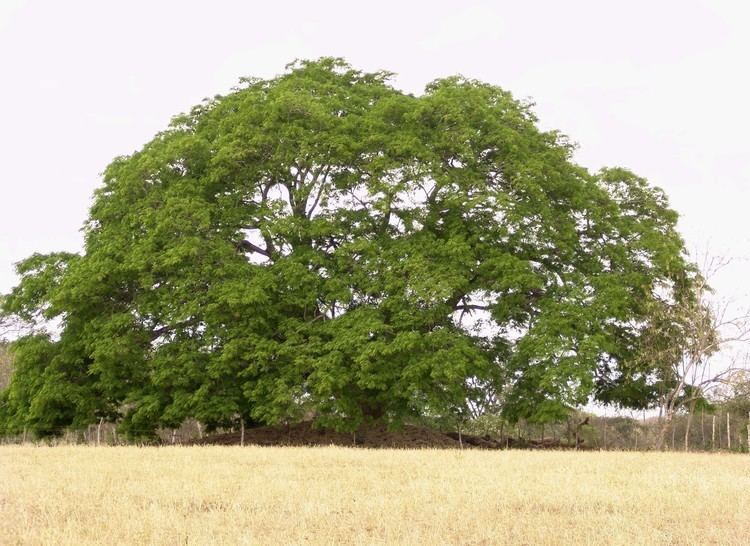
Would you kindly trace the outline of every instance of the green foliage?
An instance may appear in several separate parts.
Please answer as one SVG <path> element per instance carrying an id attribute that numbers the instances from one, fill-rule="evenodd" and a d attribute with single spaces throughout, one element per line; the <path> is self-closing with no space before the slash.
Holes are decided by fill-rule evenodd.
<path id="1" fill-rule="evenodd" d="M 360 73 L 338 58 L 297 62 L 273 80 L 246 79 L 234 93 L 207 101 L 173 120 L 170 127 L 133 155 L 115 159 L 106 171 L 86 225 L 85 255 L 34 256 L 19 266 L 22 281 L 3 304 L 4 311 L 42 328 L 38 317 L 60 321 L 60 339 L 37 334 L 17 342 L 17 372 L 5 397 L 3 418 L 8 430 L 27 425 L 41 434 L 103 416 L 122 419 L 123 428 L 137 435 L 193 417 L 215 427 L 238 421 L 278 423 L 297 420 L 314 409 L 319 423 L 352 430 L 365 420 L 384 420 L 395 425 L 413 416 L 463 416 L 490 398 L 502 401 L 505 417 L 541 422 L 559 419 L 621 373 L 639 333 L 638 326 L 657 290 L 674 285 L 685 273 L 683 246 L 663 193 L 623 168 L 592 174 L 571 162 L 572 148 L 559 133 L 540 131 L 529 108 L 498 87 L 456 76 L 432 82 L 421 97 L 406 95 L 388 85 L 388 72 Z"/>

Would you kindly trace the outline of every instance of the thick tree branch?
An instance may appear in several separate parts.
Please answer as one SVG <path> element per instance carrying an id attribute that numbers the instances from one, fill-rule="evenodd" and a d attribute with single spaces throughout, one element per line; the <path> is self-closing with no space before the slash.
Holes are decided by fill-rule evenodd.
<path id="1" fill-rule="evenodd" d="M 327 166 L 324 173 L 322 175 L 316 196 L 312 204 L 309 209 L 306 213 L 306 217 L 309 219 L 311 218 L 319 203 L 326 185 L 327 180 L 330 170 L 330 166 Z M 316 175 L 316 182 L 319 176 L 320 175 Z"/>
<path id="2" fill-rule="evenodd" d="M 196 318 L 194 317 L 183 321 L 177 324 L 171 325 L 165 325 L 155 329 L 151 333 L 151 342 L 166 334 L 174 331 L 178 329 L 193 326 L 201 322 Z"/>
<path id="3" fill-rule="evenodd" d="M 269 258 L 271 257 L 271 253 L 267 250 L 260 247 L 247 240 L 242 240 L 237 244 L 237 248 L 246 252 L 251 252 L 255 253 L 260 254 Z"/>
<path id="4" fill-rule="evenodd" d="M 488 305 L 470 304 L 461 304 L 454 307 L 454 310 L 463 310 L 467 311 L 470 310 L 489 310 L 492 308 Z"/>

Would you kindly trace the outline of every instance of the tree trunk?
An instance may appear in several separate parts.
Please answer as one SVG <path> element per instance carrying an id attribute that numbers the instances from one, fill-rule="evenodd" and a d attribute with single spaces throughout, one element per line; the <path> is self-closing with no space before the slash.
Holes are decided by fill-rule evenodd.
<path id="1" fill-rule="evenodd" d="M 728 411 L 726 415 L 727 417 L 727 449 L 731 451 L 731 438 L 730 419 L 730 415 Z"/>
<path id="2" fill-rule="evenodd" d="M 715 450 L 716 424 L 716 415 L 712 415 L 712 430 L 711 443 L 711 447 L 712 451 Z"/>
<path id="3" fill-rule="evenodd" d="M 104 419 L 103 416 L 102 419 L 101 417 L 97 426 L 97 436 L 96 445 L 99 446 L 101 445 L 101 430 Z"/>
<path id="4" fill-rule="evenodd" d="M 657 435 L 656 450 L 661 451 L 664 447 L 666 443 L 666 435 L 672 423 L 672 411 L 665 411 L 664 414 L 665 414 L 661 419 L 661 426 Z"/>
<path id="5" fill-rule="evenodd" d="M 585 417 L 581 422 L 576 425 L 575 434 L 575 448 L 577 451 L 580 443 L 580 429 L 585 425 L 589 424 L 589 417 Z"/>
<path id="6" fill-rule="evenodd" d="M 240 446 L 244 448 L 245 438 L 245 425 L 244 418 L 241 418 L 240 421 L 241 429 L 240 442 Z"/>
<path id="7" fill-rule="evenodd" d="M 373 421 L 377 421 L 383 418 L 385 414 L 385 408 L 381 405 L 377 403 L 373 403 L 369 401 L 361 404 L 361 411 L 364 416 L 369 418 Z"/>
<path id="8" fill-rule="evenodd" d="M 684 450 L 685 452 L 689 451 L 689 437 L 690 431 L 694 410 L 695 405 L 696 401 L 692 401 L 689 407 L 687 419 L 686 426 L 684 441 Z"/>
<path id="9" fill-rule="evenodd" d="M 701 446 L 702 450 L 705 450 L 705 432 L 704 425 L 705 411 L 706 410 L 702 409 L 701 418 Z"/>

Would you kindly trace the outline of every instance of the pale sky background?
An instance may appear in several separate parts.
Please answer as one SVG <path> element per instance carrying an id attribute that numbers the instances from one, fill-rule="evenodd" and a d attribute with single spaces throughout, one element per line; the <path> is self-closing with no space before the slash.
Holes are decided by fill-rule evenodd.
<path id="1" fill-rule="evenodd" d="M 750 213 L 747 209 L 750 184 L 750 4 L 742 1 L 640 0 L 626 2 L 601 0 L 457 2 L 252 1 L 166 1 L 0 0 L 0 292 L 8 291 L 15 282 L 12 264 L 36 251 L 81 250 L 81 228 L 102 170 L 115 156 L 132 153 L 167 125 L 171 117 L 212 95 L 226 92 L 243 76 L 272 77 L 293 59 L 340 55 L 363 70 L 386 69 L 397 73 L 396 86 L 418 94 L 430 80 L 458 73 L 500 85 L 520 98 L 533 98 L 542 127 L 560 129 L 580 145 L 576 161 L 592 170 L 612 165 L 627 166 L 666 190 L 681 218 L 680 227 L 690 247 L 735 259 L 713 282 L 720 296 L 746 306 L 750 301 L 745 279 L 750 268 Z"/>

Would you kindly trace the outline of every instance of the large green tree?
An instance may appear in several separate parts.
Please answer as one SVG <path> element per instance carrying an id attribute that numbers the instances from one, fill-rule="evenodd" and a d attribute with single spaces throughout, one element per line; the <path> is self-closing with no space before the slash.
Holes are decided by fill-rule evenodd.
<path id="1" fill-rule="evenodd" d="M 18 265 L 21 282 L 4 300 L 3 311 L 37 326 L 31 335 L 16 342 L 16 374 L 4 397 L 5 429 L 28 426 L 40 433 L 101 418 L 117 419 L 135 435 L 193 417 L 215 427 L 236 421 L 274 423 L 293 421 L 313 409 L 319 423 L 352 430 L 368 418 L 397 424 L 412 416 L 459 416 L 492 400 L 511 419 L 551 420 L 594 395 L 627 402 L 615 386 L 638 338 L 640 325 L 655 294 L 673 290 L 687 274 L 683 243 L 675 229 L 676 218 L 663 193 L 629 171 L 611 168 L 593 175 L 571 161 L 572 147 L 560 133 L 540 131 L 530 108 L 496 86 L 455 76 L 433 82 L 416 98 L 391 87 L 387 72 L 364 73 L 335 58 L 293 63 L 282 76 L 269 80 L 245 79 L 233 93 L 208 100 L 180 117 L 136 154 L 115 159 L 106 170 L 86 224 L 85 254 L 34 256 Z M 58 328 L 44 332 L 51 320 Z"/>

